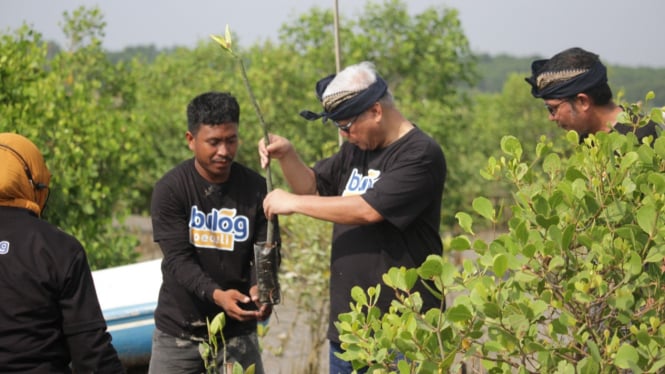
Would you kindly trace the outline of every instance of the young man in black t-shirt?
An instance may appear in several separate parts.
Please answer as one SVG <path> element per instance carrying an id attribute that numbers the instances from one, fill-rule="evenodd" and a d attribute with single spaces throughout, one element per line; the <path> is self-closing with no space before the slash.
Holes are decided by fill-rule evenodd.
<path id="1" fill-rule="evenodd" d="M 189 103 L 187 111 L 188 121 L 187 142 L 194 155 L 165 174 L 156 184 L 153 192 L 151 209 L 154 237 L 164 255 L 162 262 L 163 280 L 155 313 L 155 330 L 149 371 L 156 374 L 173 373 L 201 373 L 205 368 L 198 349 L 199 342 L 208 340 L 206 320 L 211 320 L 220 312 L 226 313 L 226 323 L 223 332 L 229 362 L 239 362 L 245 369 L 253 363 L 257 373 L 264 373 L 256 331 L 256 323 L 267 318 L 271 312 L 271 306 L 258 303 L 255 272 L 253 263 L 254 253 L 253 244 L 266 240 L 267 221 L 261 204 L 267 190 L 265 179 L 254 171 L 234 161 L 238 148 L 239 106 L 235 98 L 227 93 L 209 92 L 198 96 Z M 275 224 L 275 238 L 279 241 L 279 232 Z M 224 358 L 220 347 L 218 363 Z"/>

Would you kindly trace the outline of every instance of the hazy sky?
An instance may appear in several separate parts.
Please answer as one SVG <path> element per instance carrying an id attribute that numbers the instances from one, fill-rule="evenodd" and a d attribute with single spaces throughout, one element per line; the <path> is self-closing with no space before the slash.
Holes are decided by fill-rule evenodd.
<path id="1" fill-rule="evenodd" d="M 492 54 L 507 53 L 516 56 L 549 56 L 569 47 L 578 46 L 598 53 L 603 61 L 610 64 L 633 66 L 665 67 L 665 0 L 567 0 L 551 1 L 529 0 L 406 0 L 411 14 L 419 13 L 431 5 L 458 8 L 463 28 L 473 51 Z M 102 10 L 107 26 L 103 44 L 106 49 L 119 50 L 127 46 L 153 44 L 159 47 L 170 47 L 176 45 L 192 46 L 212 33 L 221 34 L 227 23 L 238 36 L 241 44 L 248 45 L 260 39 L 274 38 L 281 25 L 314 6 L 333 9 L 335 0 L 51 0 L 0 0 L 0 30 L 4 33 L 18 27 L 24 22 L 30 24 L 46 38 L 64 44 L 59 24 L 63 21 L 62 11 L 72 11 L 81 5 L 97 6 Z M 358 15 L 370 0 L 339 0 L 340 22 Z"/>

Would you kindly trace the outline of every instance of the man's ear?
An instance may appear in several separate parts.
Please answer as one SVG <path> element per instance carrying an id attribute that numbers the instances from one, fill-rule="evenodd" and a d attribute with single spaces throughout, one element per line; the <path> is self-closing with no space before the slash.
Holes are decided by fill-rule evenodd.
<path id="1" fill-rule="evenodd" d="M 369 110 L 372 115 L 376 117 L 381 118 L 381 117 L 383 113 L 383 108 L 380 102 L 376 102 Z"/>
<path id="2" fill-rule="evenodd" d="M 584 93 L 579 93 L 581 94 L 577 94 L 574 100 L 579 107 L 584 110 L 586 110 L 593 105 L 593 101 L 592 100 L 588 95 Z"/>
<path id="3" fill-rule="evenodd" d="M 189 147 L 193 152 L 194 148 L 194 146 L 193 144 L 195 136 L 189 131 L 187 131 L 185 135 Z"/>

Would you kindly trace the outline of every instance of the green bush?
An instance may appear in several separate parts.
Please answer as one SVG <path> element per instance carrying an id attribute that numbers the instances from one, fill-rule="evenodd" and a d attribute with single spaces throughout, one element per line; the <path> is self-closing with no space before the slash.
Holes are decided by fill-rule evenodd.
<path id="1" fill-rule="evenodd" d="M 99 11 L 78 9 L 71 16 L 66 14 L 66 31 L 74 49 L 61 52 L 52 59 L 47 59 L 47 44 L 42 42 L 40 35 L 25 27 L 20 29 L 13 35 L 3 35 L 0 41 L 0 131 L 17 132 L 31 139 L 41 150 L 52 174 L 51 193 L 45 215 L 48 220 L 79 239 L 87 250 L 90 265 L 95 269 L 131 262 L 137 257 L 134 248 L 138 241 L 115 224 L 121 223 L 130 210 L 124 204 L 134 192 L 129 188 L 140 173 L 141 158 L 138 151 L 142 136 L 134 124 L 132 112 L 134 84 L 124 64 L 113 65 L 107 59 L 101 48 L 99 34 L 103 25 Z"/>
<path id="2" fill-rule="evenodd" d="M 568 147 L 556 152 L 546 140 L 537 142 L 532 162 L 524 162 L 525 153 L 520 141 L 510 135 L 501 141 L 502 157 L 490 159 L 483 175 L 508 181 L 514 189 L 509 230 L 489 243 L 467 237 L 474 234 L 472 216 L 458 212 L 457 219 L 466 233 L 448 242 L 447 250 L 470 251 L 478 258 L 465 260 L 459 268 L 443 257 L 432 256 L 417 269 L 391 269 L 382 280 L 396 296 L 389 312 L 382 316 L 373 306 L 376 294 L 383 291 L 380 286 L 367 290 L 354 289 L 352 311 L 340 316 L 337 324 L 346 353 L 343 357 L 357 368 L 366 365 L 381 372 L 419 373 L 444 372 L 458 367 L 462 361 L 479 360 L 489 373 L 611 373 L 625 369 L 635 373 L 660 372 L 665 368 L 665 286 L 664 282 L 665 230 L 665 138 L 661 137 L 651 144 L 637 145 L 634 134 L 601 133 L 580 144 L 576 132 L 567 134 Z M 421 310 L 420 296 L 409 291 L 419 279 L 432 280 L 435 285 L 431 292 L 452 299 L 446 310 Z M 473 202 L 474 212 L 492 222 L 499 221 L 496 208 L 488 198 L 478 197 Z M 662 123 L 662 109 L 654 109 L 650 116 Z M 399 352 L 407 358 L 391 367 Z"/>

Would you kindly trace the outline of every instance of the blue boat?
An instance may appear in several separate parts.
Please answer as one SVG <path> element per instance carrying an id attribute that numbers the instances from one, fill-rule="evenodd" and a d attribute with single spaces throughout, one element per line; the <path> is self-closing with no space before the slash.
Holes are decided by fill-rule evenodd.
<path id="1" fill-rule="evenodd" d="M 124 367 L 144 366 L 148 364 L 150 358 L 152 335 L 155 327 L 154 320 L 154 313 L 162 280 L 161 267 L 161 259 L 143 262 L 95 271 L 92 274 L 100 305 L 108 326 L 108 330 L 112 337 L 112 342 L 117 351 Z"/>

